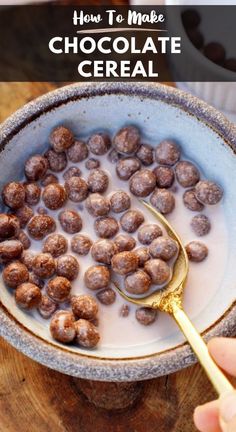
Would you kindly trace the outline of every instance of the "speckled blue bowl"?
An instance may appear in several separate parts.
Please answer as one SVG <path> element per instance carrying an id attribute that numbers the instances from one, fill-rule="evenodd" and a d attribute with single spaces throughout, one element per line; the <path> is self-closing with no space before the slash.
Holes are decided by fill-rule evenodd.
<path id="1" fill-rule="evenodd" d="M 236 240 L 235 214 L 236 210 L 236 171 L 235 167 L 236 129 L 217 111 L 196 98 L 173 88 L 164 85 L 136 83 L 93 83 L 80 85 L 70 85 L 45 95 L 28 104 L 11 116 L 0 128 L 0 162 L 1 172 L 0 187 L 12 178 L 21 178 L 24 162 L 29 155 L 42 151 L 46 148 L 48 134 L 52 127 L 64 121 L 76 132 L 86 135 L 92 129 L 105 127 L 112 132 L 127 123 L 133 123 L 140 126 L 147 141 L 155 145 L 163 138 L 169 136 L 180 141 L 184 152 L 198 163 L 209 177 L 218 180 L 225 190 L 224 209 L 230 236 L 227 259 L 223 280 L 219 281 L 214 294 L 204 308 L 199 308 L 198 313 L 191 317 L 199 330 L 203 333 L 207 339 L 215 335 L 233 335 L 236 329 L 235 322 L 236 313 L 235 294 L 236 266 L 235 266 Z M 101 347 L 93 351 L 87 351 L 71 346 L 63 346 L 51 340 L 48 329 L 15 306 L 13 297 L 0 280 L 0 335 L 16 348 L 35 360 L 49 367 L 73 376 L 104 381 L 131 381 L 148 379 L 173 372 L 193 363 L 196 359 L 177 329 L 170 335 L 148 343 L 124 349 L 114 347 Z M 203 279 L 207 289 L 207 282 L 211 275 L 205 274 Z"/>

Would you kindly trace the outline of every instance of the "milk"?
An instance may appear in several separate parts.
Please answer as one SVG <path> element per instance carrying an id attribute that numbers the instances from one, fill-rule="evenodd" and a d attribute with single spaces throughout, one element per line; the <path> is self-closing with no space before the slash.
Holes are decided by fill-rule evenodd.
<path id="1" fill-rule="evenodd" d="M 176 202 L 176 208 L 167 218 L 181 237 L 184 245 L 193 240 L 203 241 L 209 249 L 209 254 L 206 260 L 201 263 L 190 263 L 189 275 L 184 295 L 183 303 L 186 311 L 192 318 L 196 317 L 207 305 L 216 292 L 223 275 L 227 258 L 228 242 L 225 217 L 222 204 L 206 207 L 202 213 L 209 217 L 212 227 L 209 234 L 201 238 L 195 236 L 190 226 L 190 221 L 196 213 L 185 208 L 182 201 L 182 196 L 185 190 L 176 181 L 172 189 Z M 176 330 L 176 325 L 171 317 L 163 313 L 159 313 L 157 321 L 151 325 L 146 327 L 140 324 L 135 317 L 136 306 L 131 304 L 129 317 L 120 317 L 120 310 L 125 301 L 118 293 L 114 305 L 105 306 L 99 303 L 99 329 L 101 336 L 100 346 L 111 348 L 122 348 L 125 352 L 126 347 L 139 346 L 153 342 L 173 334 Z M 84 273 L 89 266 L 96 265 L 90 254 L 83 257 L 73 253 L 70 247 L 70 243 L 73 236 L 64 232 L 61 228 L 57 217 L 61 210 L 47 212 L 56 219 L 57 231 L 67 238 L 69 246 L 67 253 L 75 256 L 80 263 L 80 270 L 78 278 L 72 282 L 72 295 L 86 294 L 96 295 L 96 291 L 88 290 L 83 281 Z M 113 192 L 120 189 L 129 192 L 129 182 L 120 180 L 116 173 L 116 166 L 108 160 L 107 156 L 97 156 L 90 154 L 90 156 L 100 160 L 101 167 L 109 176 L 109 187 L 104 195 L 108 196 Z M 93 227 L 95 219 L 86 210 L 84 203 L 73 203 L 68 200 L 64 208 L 76 210 L 80 213 L 83 221 L 83 227 L 80 233 L 88 235 L 93 241 L 98 240 Z M 137 198 L 131 195 L 131 208 L 140 210 L 144 215 L 146 223 L 159 223 L 151 213 L 139 202 Z M 82 177 L 86 180 L 90 172 L 85 167 L 85 161 L 77 164 L 69 163 L 66 170 L 71 166 L 78 166 L 82 172 Z M 44 320 L 37 311 L 32 311 L 33 317 L 48 328 L 48 334 L 50 338 L 49 327 L 50 320 Z M 42 250 L 42 242 L 32 240 L 31 251 L 37 253 Z M 59 173 L 58 177 L 61 184 L 64 184 L 63 173 Z M 117 214 L 109 213 L 118 220 L 123 213 Z M 41 201 L 35 208 L 35 214 L 38 207 L 45 204 Z M 65 304 L 59 307 L 64 309 L 69 306 Z M 137 232 L 132 235 L 137 239 Z M 138 241 L 136 247 L 142 246 Z M 150 196 L 144 199 L 149 201 Z M 156 164 L 148 168 L 152 169 Z M 124 233 L 122 229 L 118 233 Z"/>

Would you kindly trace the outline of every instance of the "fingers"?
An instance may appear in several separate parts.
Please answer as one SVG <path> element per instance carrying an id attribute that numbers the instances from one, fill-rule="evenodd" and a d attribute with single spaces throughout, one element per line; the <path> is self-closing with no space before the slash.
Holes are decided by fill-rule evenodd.
<path id="1" fill-rule="evenodd" d="M 230 423 L 225 425 L 222 430 L 222 432 L 235 432 L 236 430 L 236 416 Z"/>
<path id="2" fill-rule="evenodd" d="M 200 432 L 222 432 L 219 422 L 219 401 L 214 401 L 198 407 L 195 409 L 194 416 L 194 422 L 197 428 Z"/>
<path id="3" fill-rule="evenodd" d="M 236 377 L 236 339 L 219 337 L 217 338 L 213 338 L 208 344 L 208 348 L 211 355 L 215 360 L 219 366 L 231 375 Z"/>
<path id="4" fill-rule="evenodd" d="M 235 432 L 236 430 L 236 391 L 234 391 L 219 399 L 219 415 L 221 420 L 221 424 L 223 431 L 224 432 Z"/>

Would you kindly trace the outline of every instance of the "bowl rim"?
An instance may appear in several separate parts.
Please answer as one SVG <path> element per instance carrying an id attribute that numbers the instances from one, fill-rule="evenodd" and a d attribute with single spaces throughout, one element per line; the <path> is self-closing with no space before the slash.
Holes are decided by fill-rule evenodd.
<path id="1" fill-rule="evenodd" d="M 71 352 L 39 337 L 19 323 L 11 313 L 0 302 L 0 335 L 18 350 L 37 362 L 63 373 L 77 377 L 105 381 L 135 381 L 149 379 L 168 374 L 193 364 L 196 359 L 187 342 L 183 343 L 165 351 L 141 357 L 117 359 L 109 359 L 89 356 L 85 354 Z M 115 94 L 161 100 L 166 103 L 176 107 L 196 117 L 211 128 L 223 138 L 226 144 L 230 146 L 236 155 L 236 127 L 219 112 L 214 108 L 190 94 L 169 86 L 157 83 L 129 83 L 125 82 L 95 83 L 71 84 L 47 93 L 25 105 L 10 116 L 5 122 L 0 125 L 0 152 L 4 149 L 7 144 L 15 135 L 32 121 L 44 114 L 62 105 L 76 100 L 110 94 Z M 235 323 L 236 311 L 236 300 L 221 316 L 218 320 L 202 333 L 207 340 L 214 336 L 229 336 L 236 333 Z"/>

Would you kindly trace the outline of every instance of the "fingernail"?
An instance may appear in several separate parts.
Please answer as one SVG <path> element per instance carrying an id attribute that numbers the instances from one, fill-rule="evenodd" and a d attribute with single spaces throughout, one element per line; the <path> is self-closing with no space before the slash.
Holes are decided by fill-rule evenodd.
<path id="1" fill-rule="evenodd" d="M 235 416 L 236 418 L 236 392 L 232 392 L 225 396 L 220 402 L 220 415 L 223 420 L 227 423 L 231 421 Z"/>

